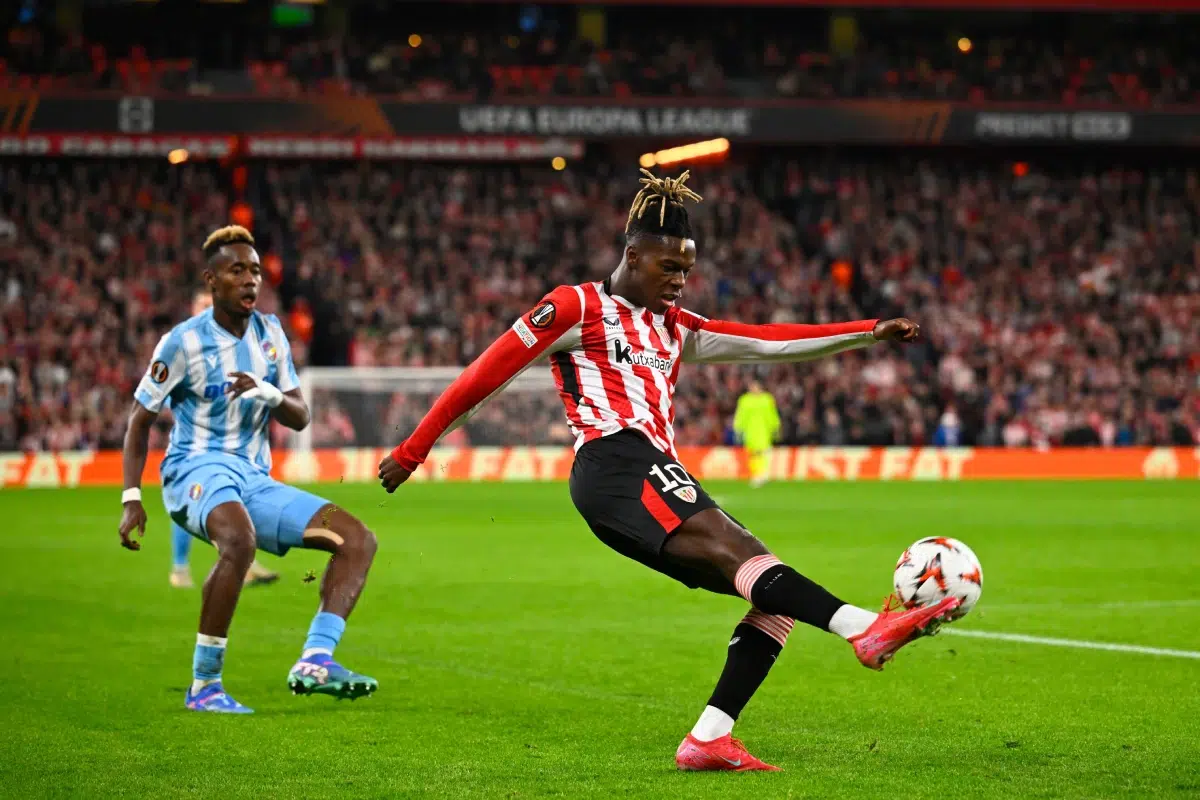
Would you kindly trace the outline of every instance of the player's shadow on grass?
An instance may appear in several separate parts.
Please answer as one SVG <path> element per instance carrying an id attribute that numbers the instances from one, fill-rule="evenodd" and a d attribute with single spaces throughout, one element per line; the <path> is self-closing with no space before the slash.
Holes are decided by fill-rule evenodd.
<path id="1" fill-rule="evenodd" d="M 383 713 L 387 709 L 377 703 L 369 704 L 365 702 L 346 700 L 340 700 L 330 697 L 310 697 L 293 697 L 295 705 L 287 708 L 272 707 L 260 708 L 254 705 L 255 711 L 252 717 L 284 717 L 296 715 L 307 715 L 331 713 L 344 713 L 353 712 L 359 714 Z M 164 687 L 164 693 L 181 699 L 189 687 Z M 171 710 L 189 714 L 197 714 L 198 712 L 189 711 L 180 703 L 179 708 Z M 213 715 L 217 716 L 236 716 L 234 715 Z"/>

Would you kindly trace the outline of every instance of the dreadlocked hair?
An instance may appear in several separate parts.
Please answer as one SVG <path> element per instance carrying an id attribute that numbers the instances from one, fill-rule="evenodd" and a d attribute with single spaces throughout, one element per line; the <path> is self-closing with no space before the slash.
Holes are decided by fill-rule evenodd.
<path id="1" fill-rule="evenodd" d="M 253 246 L 255 241 L 251 233 L 245 228 L 239 225 L 229 225 L 213 231 L 205 240 L 202 246 L 202 251 L 205 258 L 212 258 L 223 246 L 235 244 L 245 244 Z"/>
<path id="2" fill-rule="evenodd" d="M 644 177 L 640 179 L 642 187 L 635 197 L 629 212 L 625 233 L 629 236 L 644 233 L 677 237 L 685 239 L 693 239 L 688 214 L 683 201 L 701 202 L 703 198 L 685 185 L 691 173 L 685 170 L 678 178 L 658 178 L 646 169 L 640 169 Z M 651 213 L 647 218 L 646 213 L 657 202 L 657 214 Z"/>

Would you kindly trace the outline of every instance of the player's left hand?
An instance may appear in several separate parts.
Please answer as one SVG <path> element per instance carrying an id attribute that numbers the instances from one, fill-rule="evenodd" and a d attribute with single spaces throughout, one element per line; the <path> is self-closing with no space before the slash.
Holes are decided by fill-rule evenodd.
<path id="1" fill-rule="evenodd" d="M 411 473 L 403 467 L 389 454 L 380 464 L 378 475 L 383 486 L 389 494 L 394 492 L 396 488 L 402 484 L 410 477 Z"/>
<path id="2" fill-rule="evenodd" d="M 259 400 L 271 408 L 279 406 L 283 401 L 284 395 L 278 388 L 255 375 L 243 372 L 231 372 L 228 376 L 236 379 L 227 390 L 231 400 L 240 397 Z"/>
<path id="3" fill-rule="evenodd" d="M 885 341 L 889 340 L 893 341 L 910 342 L 916 340 L 920 334 L 920 325 L 906 318 L 897 318 L 876 323 L 873 333 L 876 340 Z"/>
<path id="4" fill-rule="evenodd" d="M 144 537 L 148 518 L 143 505 L 140 500 L 131 500 L 123 505 L 123 511 L 118 531 L 121 539 L 122 547 L 134 551 L 141 550 L 141 543 L 132 537 L 132 533 L 136 528 L 139 538 Z"/>

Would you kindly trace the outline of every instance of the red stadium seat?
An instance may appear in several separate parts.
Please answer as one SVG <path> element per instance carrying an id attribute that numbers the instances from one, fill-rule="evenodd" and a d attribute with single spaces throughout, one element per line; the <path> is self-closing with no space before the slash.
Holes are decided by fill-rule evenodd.
<path id="1" fill-rule="evenodd" d="M 552 67 L 534 67 L 532 70 L 532 78 L 535 90 L 540 94 L 549 94 L 552 90 L 554 80 L 557 74 L 557 69 Z"/>

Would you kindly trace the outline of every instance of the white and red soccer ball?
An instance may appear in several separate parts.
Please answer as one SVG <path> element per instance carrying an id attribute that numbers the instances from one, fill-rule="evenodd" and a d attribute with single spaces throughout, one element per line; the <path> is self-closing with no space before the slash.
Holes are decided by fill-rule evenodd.
<path id="1" fill-rule="evenodd" d="M 963 617 L 975 606 L 981 594 L 983 579 L 981 564 L 971 549 L 961 541 L 946 537 L 927 537 L 911 545 L 898 560 L 894 573 L 894 591 L 906 608 L 911 608 L 932 605 L 947 597 L 957 597 L 961 604 L 952 615 L 953 620 Z"/>

